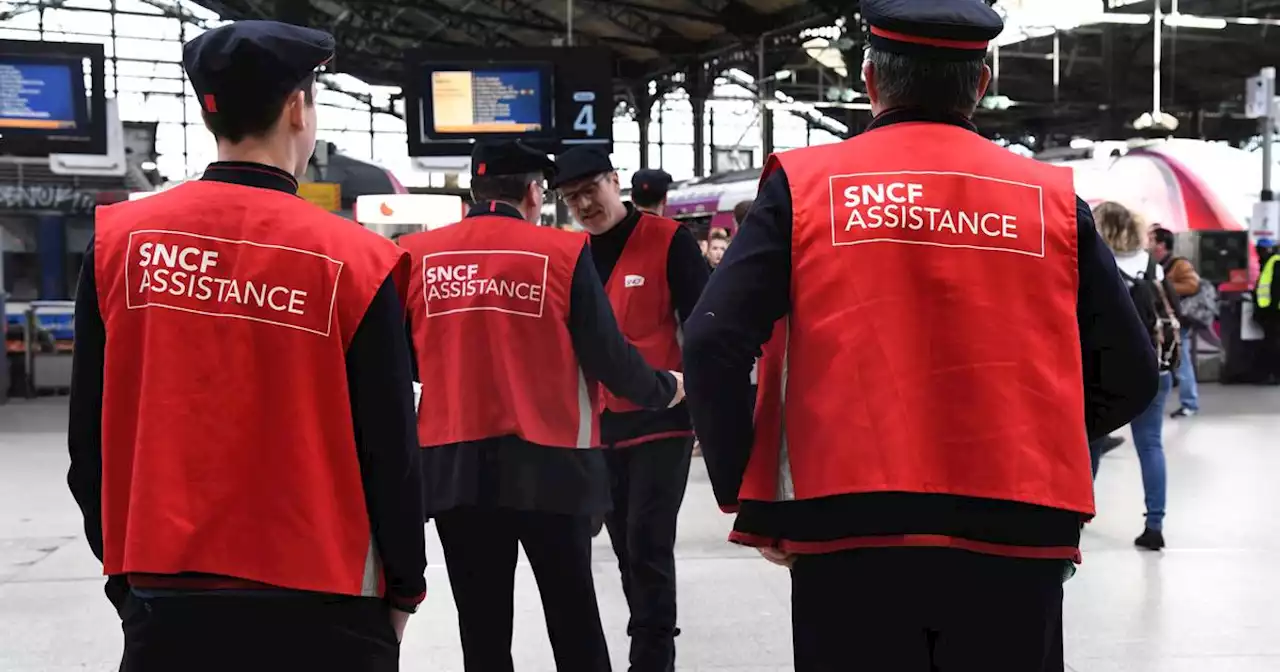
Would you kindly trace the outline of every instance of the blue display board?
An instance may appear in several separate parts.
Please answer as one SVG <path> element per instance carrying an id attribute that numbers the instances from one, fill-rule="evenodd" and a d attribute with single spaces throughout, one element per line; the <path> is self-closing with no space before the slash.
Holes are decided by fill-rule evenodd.
<path id="1" fill-rule="evenodd" d="M 74 131 L 78 128 L 76 90 L 73 84 L 73 76 L 82 76 L 79 68 L 74 69 L 68 64 L 32 63 L 13 60 L 0 60 L 0 130 L 28 130 L 45 132 Z"/>
<path id="2" fill-rule="evenodd" d="M 440 64 L 425 70 L 426 107 L 428 111 L 424 118 L 426 135 L 434 138 L 502 136 L 524 137 L 545 135 L 553 129 L 549 68 L 545 66 L 472 67 L 465 64 Z"/>

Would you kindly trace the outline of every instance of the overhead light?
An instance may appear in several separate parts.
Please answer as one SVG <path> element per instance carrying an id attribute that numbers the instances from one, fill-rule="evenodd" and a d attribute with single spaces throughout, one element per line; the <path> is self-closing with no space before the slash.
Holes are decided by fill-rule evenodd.
<path id="1" fill-rule="evenodd" d="M 981 107 L 988 110 L 1006 110 L 1017 104 L 1007 96 L 997 95 L 987 95 L 980 102 Z"/>
<path id="2" fill-rule="evenodd" d="M 1204 17 L 1177 13 L 1167 15 L 1164 19 L 1165 25 L 1172 27 L 1193 28 L 1213 30 L 1222 30 L 1226 28 L 1228 22 L 1223 18 Z"/>
<path id="3" fill-rule="evenodd" d="M 1161 130 L 1172 132 L 1178 128 L 1179 124 L 1178 120 L 1173 116 L 1167 113 L 1158 113 L 1158 116 L 1148 112 L 1143 114 L 1132 122 L 1132 127 L 1136 130 L 1142 131 L 1151 130 Z"/>
<path id="4" fill-rule="evenodd" d="M 1075 138 L 1071 140 L 1069 147 L 1073 149 L 1086 149 L 1094 146 L 1094 141 L 1087 138 Z"/>
<path id="5" fill-rule="evenodd" d="M 1092 15 L 1082 18 L 1081 25 L 1097 23 L 1135 25 L 1146 25 L 1152 22 L 1152 16 L 1148 14 L 1108 12 L 1094 15 Z"/>
<path id="6" fill-rule="evenodd" d="M 790 70 L 784 69 L 782 70 L 778 70 L 775 74 L 775 80 L 786 80 L 791 78 L 794 73 Z"/>
<path id="7" fill-rule="evenodd" d="M 157 164 L 153 161 L 145 161 L 140 164 L 140 168 L 145 171 L 153 171 L 157 169 Z"/>
<path id="8" fill-rule="evenodd" d="M 802 102 L 794 101 L 781 101 L 765 103 L 770 108 L 776 110 L 810 112 L 819 109 L 871 110 L 871 103 L 837 102 L 824 101 Z"/>

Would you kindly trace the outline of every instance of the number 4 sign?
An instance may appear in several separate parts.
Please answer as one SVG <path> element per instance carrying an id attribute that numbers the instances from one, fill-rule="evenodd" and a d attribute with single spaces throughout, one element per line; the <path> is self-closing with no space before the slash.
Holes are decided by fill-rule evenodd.
<path id="1" fill-rule="evenodd" d="M 588 137 L 594 137 L 597 129 L 595 118 L 595 93 L 588 91 L 576 91 L 573 95 L 574 102 L 579 106 L 573 124 L 573 130 L 581 133 Z"/>

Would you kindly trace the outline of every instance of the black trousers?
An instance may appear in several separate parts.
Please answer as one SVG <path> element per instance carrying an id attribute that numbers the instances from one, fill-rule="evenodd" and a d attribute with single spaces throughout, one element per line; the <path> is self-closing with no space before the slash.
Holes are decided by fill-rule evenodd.
<path id="1" fill-rule="evenodd" d="M 1269 314 L 1255 318 L 1264 333 L 1263 341 L 1259 344 L 1257 363 L 1260 374 L 1260 383 L 1275 383 L 1280 382 L 1280 314 Z"/>
<path id="2" fill-rule="evenodd" d="M 900 548 L 860 550 L 800 557 L 792 568 L 792 606 L 796 672 L 1063 672 L 1062 605 L 1065 561 L 1025 560 L 987 556 L 951 549 Z"/>
<path id="3" fill-rule="evenodd" d="M 598 609 L 591 566 L 591 517 L 489 508 L 458 508 L 436 515 L 435 520 L 443 548 L 459 620 L 465 668 L 469 672 L 513 672 L 511 655 L 514 579 L 519 546 L 523 546 L 537 582 L 558 672 L 610 672 L 610 660 Z"/>
<path id="4" fill-rule="evenodd" d="M 312 595 L 280 596 L 184 595 L 144 598 L 132 595 L 124 600 L 121 611 L 125 645 L 121 672 L 227 672 L 275 672 L 279 670 L 337 670 L 356 672 L 396 672 L 399 668 L 399 645 L 390 620 L 389 606 L 380 599 Z"/>
<path id="5" fill-rule="evenodd" d="M 605 520 L 621 574 L 623 590 L 630 609 L 628 633 L 632 640 L 629 660 L 632 672 L 671 672 L 675 663 L 675 637 L 680 633 L 677 627 L 676 572 L 674 552 L 678 514 L 685 494 L 691 461 L 692 439 L 683 437 L 656 441 L 606 451 L 610 471 L 613 507 Z"/>

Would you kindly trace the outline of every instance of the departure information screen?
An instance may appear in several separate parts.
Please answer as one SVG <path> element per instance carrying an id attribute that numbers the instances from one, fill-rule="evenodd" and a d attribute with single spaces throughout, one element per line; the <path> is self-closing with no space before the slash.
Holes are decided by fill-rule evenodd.
<path id="1" fill-rule="evenodd" d="M 514 69 L 441 69 L 430 72 L 429 103 L 434 134 L 445 135 L 534 134 L 549 130 L 548 95 L 545 71 L 536 68 Z"/>
<path id="2" fill-rule="evenodd" d="M 14 60 L 0 60 L 0 129 L 54 132 L 75 130 L 78 124 L 75 77 L 83 77 L 82 69 L 67 63 L 37 63 Z"/>

